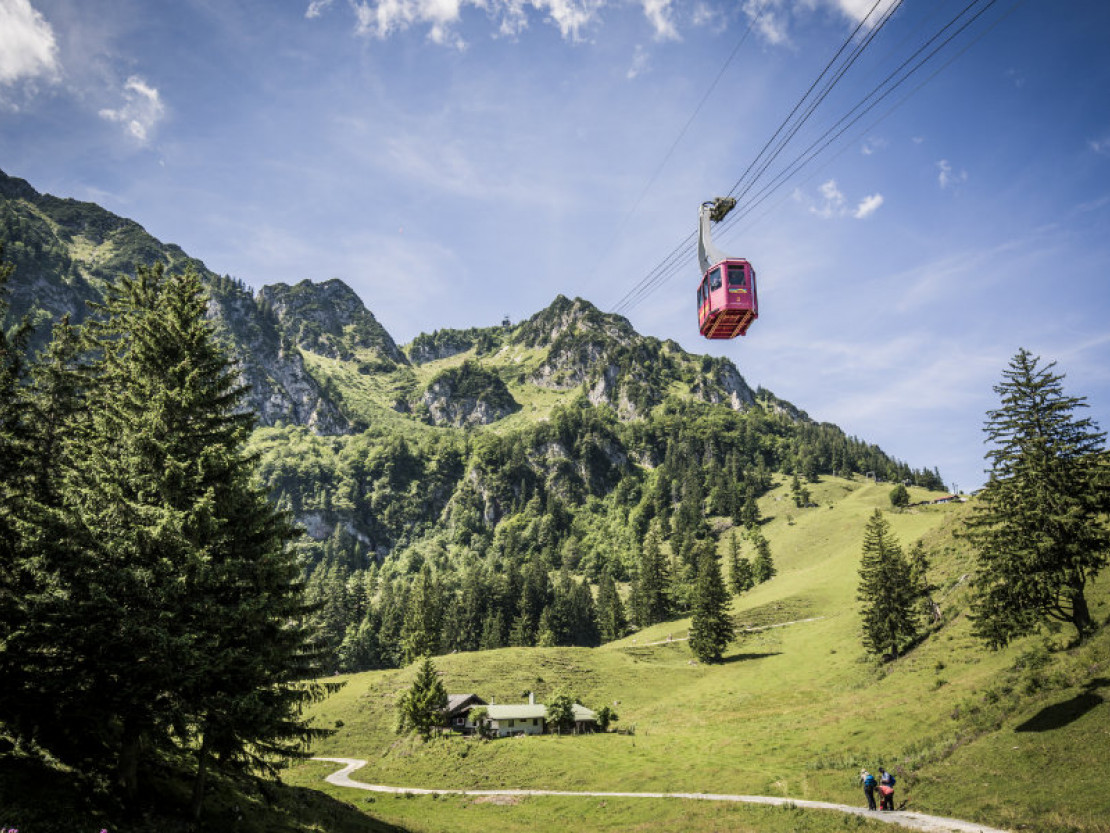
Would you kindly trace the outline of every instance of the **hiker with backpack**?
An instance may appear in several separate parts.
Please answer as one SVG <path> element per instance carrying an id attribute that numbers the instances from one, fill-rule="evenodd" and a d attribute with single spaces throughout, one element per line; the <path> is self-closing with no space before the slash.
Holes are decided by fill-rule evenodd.
<path id="1" fill-rule="evenodd" d="M 875 777 L 865 769 L 861 769 L 860 777 L 868 804 L 868 809 L 872 811 L 876 810 L 876 805 L 874 796 L 877 783 Z"/>
<path id="2" fill-rule="evenodd" d="M 893 798 L 895 781 L 895 777 L 880 766 L 881 776 L 879 780 L 879 789 L 881 796 L 880 810 L 894 811 L 894 800 Z"/>

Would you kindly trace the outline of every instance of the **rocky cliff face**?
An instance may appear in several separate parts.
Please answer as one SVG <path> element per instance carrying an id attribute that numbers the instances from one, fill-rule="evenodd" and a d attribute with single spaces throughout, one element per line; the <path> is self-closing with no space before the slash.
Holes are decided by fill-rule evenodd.
<path id="1" fill-rule="evenodd" d="M 260 303 L 272 309 L 280 327 L 297 346 L 330 358 L 343 360 L 366 359 L 369 352 L 378 362 L 391 366 L 408 364 L 408 360 L 391 337 L 353 291 L 339 279 L 333 279 L 319 284 L 306 280 L 292 287 L 281 283 L 263 287 L 259 292 Z"/>
<path id="2" fill-rule="evenodd" d="M 468 361 L 459 367 L 446 370 L 431 381 L 421 396 L 419 402 L 433 424 L 463 427 L 489 424 L 519 410 L 520 406 L 514 399 L 499 376 Z"/>
<path id="3" fill-rule="evenodd" d="M 201 261 L 188 257 L 179 247 L 156 240 L 135 222 L 117 216 L 96 205 L 39 194 L 27 182 L 0 173 L 0 243 L 4 244 L 4 258 L 16 266 L 10 285 L 12 318 L 28 315 L 36 326 L 35 344 L 47 342 L 52 324 L 67 313 L 78 324 L 88 315 L 87 301 L 99 300 L 103 286 L 121 274 L 133 273 L 136 265 L 166 264 L 171 272 L 191 267 L 200 273 L 211 294 L 209 317 L 240 369 L 243 381 L 250 386 L 246 406 L 256 411 L 263 426 L 292 421 L 322 433 L 340 433 L 348 429 L 347 421 L 306 369 L 299 351 L 284 346 L 279 321 L 266 314 L 243 283 L 212 273 Z"/>
<path id="4" fill-rule="evenodd" d="M 604 313 L 582 299 L 570 300 L 560 295 L 553 304 L 521 325 L 514 334 L 513 341 L 528 347 L 547 347 L 547 357 L 529 379 L 533 385 L 565 391 L 584 384 L 589 399 L 594 405 L 610 404 L 624 420 L 640 418 L 662 401 L 671 387 L 678 383 L 688 384 L 692 396 L 707 403 L 727 405 L 738 412 L 756 403 L 754 394 L 734 365 L 729 360 L 694 356 L 681 349 L 677 344 L 639 335 L 624 317 Z"/>

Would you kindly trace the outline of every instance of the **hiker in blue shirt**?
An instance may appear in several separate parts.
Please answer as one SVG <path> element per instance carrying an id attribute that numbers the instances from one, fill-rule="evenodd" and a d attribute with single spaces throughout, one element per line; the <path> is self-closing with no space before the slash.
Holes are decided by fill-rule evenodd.
<path id="1" fill-rule="evenodd" d="M 861 769 L 860 778 L 868 804 L 868 809 L 873 811 L 876 810 L 876 805 L 874 795 L 877 783 L 875 777 L 865 769 Z"/>

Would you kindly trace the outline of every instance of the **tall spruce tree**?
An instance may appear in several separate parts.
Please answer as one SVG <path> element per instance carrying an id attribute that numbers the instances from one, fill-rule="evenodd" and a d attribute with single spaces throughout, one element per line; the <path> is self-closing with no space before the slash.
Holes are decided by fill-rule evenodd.
<path id="1" fill-rule="evenodd" d="M 769 542 L 758 528 L 754 528 L 749 531 L 749 536 L 755 548 L 755 556 L 752 562 L 752 577 L 755 583 L 764 583 L 774 577 L 777 572 L 772 557 Z"/>
<path id="2" fill-rule="evenodd" d="M 722 577 L 715 545 L 712 541 L 702 541 L 699 546 L 698 574 L 693 600 L 693 608 L 689 638 L 690 648 L 701 662 L 719 662 L 725 649 L 735 636 L 734 626 L 729 610 L 729 596 Z"/>
<path id="3" fill-rule="evenodd" d="M 24 392 L 26 340 L 29 330 L 25 321 L 11 330 L 5 326 L 9 307 L 8 284 L 15 267 L 2 260 L 3 248 L 0 244 L 0 680 L 0 721 L 13 727 L 24 719 L 24 706 L 42 702 L 29 685 L 37 670 L 37 661 L 22 647 L 20 638 L 31 623 L 30 600 L 44 586 L 39 570 L 35 569 L 26 546 L 26 533 L 35 520 L 28 515 L 31 466 L 29 461 L 28 426 L 28 404 Z"/>
<path id="4" fill-rule="evenodd" d="M 752 588 L 755 583 L 751 562 L 741 554 L 741 546 L 739 537 L 735 529 L 730 533 L 729 544 L 729 585 L 732 593 L 738 595 Z"/>
<path id="5" fill-rule="evenodd" d="M 405 663 L 409 663 L 422 656 L 431 656 L 439 653 L 440 645 L 441 611 L 440 592 L 429 567 L 426 563 L 414 583 L 405 615 L 402 636 Z"/>
<path id="6" fill-rule="evenodd" d="M 286 545 L 296 535 L 288 514 L 275 510 L 253 480 L 255 462 L 243 451 L 254 417 L 240 409 L 243 391 L 206 318 L 206 296 L 196 273 L 169 276 L 157 265 L 114 284 L 84 330 L 92 363 L 88 414 L 69 431 L 71 464 L 62 477 L 70 546 L 80 554 L 52 564 L 57 603 L 42 616 L 65 639 L 52 647 L 43 631 L 50 664 L 67 672 L 56 688 L 51 721 L 37 725 L 36 741 L 79 767 L 96 758 L 112 761 L 123 798 L 135 799 L 145 758 L 153 754 L 195 757 L 194 812 L 200 815 L 207 769 L 215 761 L 223 768 L 270 770 L 321 733 L 299 716 L 304 703 L 321 697 L 329 687 L 298 682 L 319 675 L 322 657 L 301 622 L 307 613 L 296 561 Z"/>
<path id="7" fill-rule="evenodd" d="M 416 675 L 410 688 L 403 693 L 397 704 L 398 715 L 397 730 L 398 734 L 416 732 L 425 740 L 429 739 L 437 726 L 443 721 L 448 701 L 448 694 L 430 657 L 424 657 L 417 670 Z"/>
<path id="8" fill-rule="evenodd" d="M 862 604 L 863 643 L 868 653 L 897 659 L 918 637 L 918 608 L 919 590 L 912 579 L 910 566 L 903 554 L 900 544 L 880 510 L 876 509 L 865 527 L 859 573 L 860 577 L 857 598 Z"/>
<path id="9" fill-rule="evenodd" d="M 1051 620 L 1072 624 L 1080 641 L 1090 635 L 1095 627 L 1085 594 L 1086 585 L 1107 565 L 1110 539 L 1102 514 L 1107 510 L 1110 482 L 1104 446 L 1105 435 L 1090 418 L 1077 416 L 1077 410 L 1086 406 L 1084 398 L 1065 395 L 1062 374 L 1054 373 L 1055 361 L 1041 367 L 1040 359 L 1022 348 L 1013 358 L 994 391 L 1000 396 L 1000 407 L 988 412 L 985 431 L 993 447 L 985 456 L 990 463 L 989 477 L 967 525 L 967 535 L 976 550 L 978 562 L 973 607 L 974 633 L 995 649 Z"/>
<path id="10" fill-rule="evenodd" d="M 623 603 L 620 598 L 616 584 L 610 572 L 607 570 L 602 572 L 598 587 L 597 601 L 596 605 L 600 639 L 603 643 L 612 641 L 623 637 L 627 631 L 628 625 Z"/>
<path id="11" fill-rule="evenodd" d="M 634 585 L 632 599 L 632 612 L 637 624 L 642 628 L 666 620 L 670 614 L 670 604 L 667 592 L 670 572 L 665 555 L 662 550 L 661 537 L 658 522 L 653 520 L 642 546 L 639 562 L 639 573 Z"/>

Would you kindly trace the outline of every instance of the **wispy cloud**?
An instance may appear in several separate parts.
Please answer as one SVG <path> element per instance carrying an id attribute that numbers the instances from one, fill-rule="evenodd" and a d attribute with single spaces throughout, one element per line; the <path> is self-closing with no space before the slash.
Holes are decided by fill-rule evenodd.
<path id="1" fill-rule="evenodd" d="M 127 81 L 122 92 L 124 103 L 118 108 L 107 108 L 99 110 L 99 115 L 106 120 L 123 124 L 128 134 L 141 144 L 148 144 L 154 128 L 165 116 L 165 108 L 158 90 L 138 76 L 131 76 Z"/>
<path id="2" fill-rule="evenodd" d="M 780 8 L 781 4 L 780 0 L 745 0 L 742 6 L 742 11 L 748 18 L 754 31 L 770 44 L 777 45 L 789 42 L 788 29 L 788 14 Z"/>
<path id="3" fill-rule="evenodd" d="M 626 74 L 627 79 L 631 80 L 636 78 L 647 70 L 649 65 L 649 54 L 645 48 L 641 45 L 637 45 L 634 52 L 632 62 Z"/>
<path id="4" fill-rule="evenodd" d="M 680 39 L 678 32 L 672 18 L 673 8 L 673 0 L 641 0 L 645 15 L 655 30 L 655 38 L 660 41 Z"/>
<path id="5" fill-rule="evenodd" d="M 868 156 L 872 155 L 878 151 L 886 148 L 888 144 L 886 139 L 879 137 L 867 137 L 863 142 L 860 149 L 861 154 Z"/>
<path id="6" fill-rule="evenodd" d="M 821 8 L 838 12 L 854 25 L 862 23 L 866 30 L 876 25 L 899 0 L 819 0 L 744 0 L 741 8 L 756 33 L 772 45 L 790 44 L 790 26 Z"/>
<path id="7" fill-rule="evenodd" d="M 28 0 L 0 0 L 0 85 L 11 85 L 18 82 L 39 79 L 54 81 L 59 77 L 60 67 L 57 47 L 52 27 Z"/>
<path id="8" fill-rule="evenodd" d="M 456 29 L 466 8 L 483 11 L 493 23 L 499 36 L 515 37 L 529 27 L 531 12 L 559 30 L 564 39 L 576 42 L 583 40 L 590 27 L 600 24 L 600 11 L 611 0 L 352 0 L 351 5 L 356 17 L 356 34 L 385 39 L 415 27 L 427 27 L 429 41 L 461 49 L 466 44 Z M 678 33 L 672 18 L 672 0 L 639 0 L 658 39 L 678 39 Z M 312 0 L 305 13 L 306 18 L 318 17 L 332 4 L 333 0 Z"/>
<path id="9" fill-rule="evenodd" d="M 1092 139 L 1088 140 L 1088 147 L 1097 154 L 1110 156 L 1110 134 L 1097 139 Z"/>
<path id="10" fill-rule="evenodd" d="M 318 17 L 332 4 L 333 0 L 312 0 L 309 5 L 305 13 L 305 18 L 312 19 Z"/>
<path id="11" fill-rule="evenodd" d="M 856 219 L 864 219 L 875 213 L 884 202 L 883 196 L 877 193 L 863 197 L 853 210 L 849 207 L 847 198 L 834 179 L 829 179 L 818 187 L 818 197 L 814 198 L 796 190 L 794 194 L 794 199 L 807 205 L 809 212 L 823 219 L 832 219 L 850 216 Z"/>
<path id="12" fill-rule="evenodd" d="M 968 174 L 966 170 L 955 170 L 948 160 L 942 159 L 935 164 L 938 170 L 938 183 L 942 189 L 948 189 L 962 184 L 968 180 Z"/>
<path id="13" fill-rule="evenodd" d="M 881 194 L 877 193 L 863 198 L 857 206 L 852 216 L 856 219 L 864 219 L 876 212 L 885 200 Z"/>
<path id="14" fill-rule="evenodd" d="M 844 209 L 845 197 L 836 184 L 835 180 L 831 179 L 819 185 L 818 191 L 821 197 L 821 202 L 811 206 L 810 211 L 823 218 L 828 219 L 841 215 Z"/>

